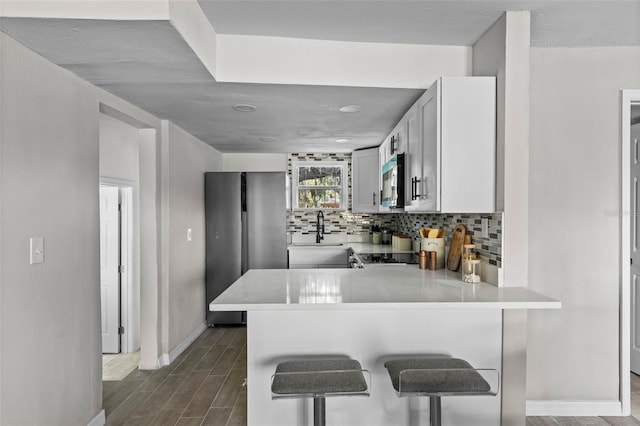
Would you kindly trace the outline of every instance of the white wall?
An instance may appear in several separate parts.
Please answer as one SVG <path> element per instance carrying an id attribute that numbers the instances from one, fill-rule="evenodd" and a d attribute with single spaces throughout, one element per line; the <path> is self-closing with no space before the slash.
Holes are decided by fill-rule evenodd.
<path id="1" fill-rule="evenodd" d="M 169 302 L 168 311 L 169 335 L 168 345 L 169 351 L 173 350 L 205 322 L 206 314 L 205 280 L 205 226 L 204 203 L 204 173 L 208 171 L 222 171 L 222 154 L 170 123 L 169 130 L 169 197 L 170 217 L 169 244 L 171 252 L 169 267 Z M 192 231 L 192 240 L 187 242 L 187 231 L 190 227 Z"/>
<path id="2" fill-rule="evenodd" d="M 502 281 L 499 274 L 499 284 L 503 286 L 527 286 L 528 250 L 528 160 L 529 138 L 529 70 L 530 14 L 526 11 L 504 13 L 494 24 L 473 46 L 473 75 L 496 76 L 497 115 L 496 120 L 496 211 L 503 211 Z M 523 311 L 504 311 L 503 316 L 503 355 L 502 374 L 509 380 L 502 380 L 502 423 L 510 424 L 523 418 L 526 410 L 524 402 L 526 395 L 526 336 L 521 332 L 527 325 L 527 313 Z"/>
<path id="3" fill-rule="evenodd" d="M 473 75 L 496 76 L 497 85 L 496 180 L 496 210 L 504 212 L 502 261 L 505 286 L 526 286 L 528 262 L 527 247 L 528 215 L 529 119 L 529 64 L 530 20 L 529 11 L 506 12 L 475 44 L 473 50 Z"/>
<path id="4" fill-rule="evenodd" d="M 258 171 L 262 172 L 279 171 L 287 171 L 288 163 L 288 154 L 284 153 L 266 154 L 243 154 L 225 153 L 223 156 L 223 171 Z"/>
<path id="5" fill-rule="evenodd" d="M 20 46 L 11 39 L 0 33 L 0 83 L 2 106 L 0 112 L 2 193 L 0 255 L 3 263 L 0 277 L 2 342 L 0 353 L 1 424 L 38 424 L 81 425 L 89 423 L 100 411 L 102 403 L 99 268 L 98 156 L 98 104 L 84 83 Z M 29 237 L 44 237 L 44 264 L 29 265 Z"/>
<path id="6" fill-rule="evenodd" d="M 563 309 L 529 313 L 527 387 L 528 400 L 546 401 L 549 407 L 562 407 L 548 402 L 566 400 L 587 400 L 595 408 L 597 401 L 619 401 L 619 301 L 620 191 L 620 134 L 621 130 L 620 89 L 640 89 L 640 47 L 612 48 L 531 48 L 531 120 L 529 200 L 529 288 L 561 300 Z"/>
<path id="7" fill-rule="evenodd" d="M 222 169 L 221 154 L 196 140 L 169 123 L 160 120 L 122 100 L 81 80 L 73 74 L 50 63 L 0 32 L 0 142 L 0 235 L 0 337 L 0 424 L 84 425 L 100 419 L 102 412 L 98 186 L 99 182 L 99 110 L 106 106 L 144 125 L 139 134 L 141 269 L 141 365 L 147 368 L 158 368 L 162 355 L 175 349 L 171 345 L 194 332 L 188 329 L 204 319 L 204 296 L 199 300 L 181 286 L 188 282 L 193 287 L 199 279 L 204 293 L 204 276 L 186 277 L 188 253 L 204 261 L 203 246 L 184 254 L 181 247 L 170 249 L 171 232 L 194 222 L 194 241 L 203 225 L 201 201 L 197 202 L 190 186 L 191 179 L 203 180 L 202 171 L 209 168 Z M 29 237 L 45 237 L 45 263 L 29 266 Z M 180 317 L 177 331 L 170 330 L 169 311 Z M 178 155 L 179 145 L 186 151 Z"/>
<path id="8" fill-rule="evenodd" d="M 137 185 L 139 178 L 139 147 L 138 136 L 139 130 L 127 124 L 101 113 L 99 116 L 99 155 L 100 159 L 99 166 L 99 173 L 100 177 L 113 178 L 127 181 Z"/>
<path id="9" fill-rule="evenodd" d="M 427 88 L 441 75 L 460 76 L 469 75 L 471 70 L 471 48 L 467 46 L 426 45 L 332 41 L 281 37 L 217 34 L 216 39 L 217 60 L 215 77 L 217 81 L 226 81 L 252 83 L 325 85 L 371 87 Z"/>

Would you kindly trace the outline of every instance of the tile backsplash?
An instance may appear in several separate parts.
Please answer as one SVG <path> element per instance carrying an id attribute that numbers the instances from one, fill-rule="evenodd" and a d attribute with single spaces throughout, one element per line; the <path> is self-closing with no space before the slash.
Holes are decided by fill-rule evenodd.
<path id="1" fill-rule="evenodd" d="M 378 224 L 391 229 L 393 219 L 387 215 L 352 213 L 348 211 L 324 211 L 325 225 L 325 233 L 328 239 L 344 236 L 351 241 L 370 241 L 371 228 L 373 224 Z M 307 236 L 314 236 L 316 232 L 316 211 L 289 211 L 288 216 L 288 232 L 293 236 L 303 239 Z M 351 206 L 351 153 L 291 153 L 288 159 L 288 173 L 291 178 L 292 172 L 291 161 L 347 161 L 348 179 L 348 205 L 350 210 Z"/>
<path id="2" fill-rule="evenodd" d="M 468 234 L 472 235 L 472 243 L 476 244 L 476 251 L 483 259 L 487 259 L 490 264 L 501 267 L 502 229 L 502 213 L 477 214 L 398 213 L 394 215 L 393 230 L 409 236 L 416 242 L 419 238 L 419 231 L 421 227 L 444 228 L 446 232 L 446 241 L 447 247 L 454 227 L 458 224 L 464 224 Z M 488 218 L 488 238 L 482 238 L 481 218 Z"/>
<path id="3" fill-rule="evenodd" d="M 501 267 L 502 221 L 502 213 L 480 214 L 395 213 L 383 214 L 352 213 L 348 211 L 325 211 L 325 234 L 328 240 L 363 241 L 370 241 L 372 227 L 376 225 L 409 236 L 415 241 L 419 241 L 419 231 L 421 227 L 444 228 L 447 234 L 446 240 L 447 246 L 455 224 L 463 224 L 471 236 L 479 255 L 495 266 Z M 312 240 L 316 232 L 316 211 L 289 211 L 287 215 L 287 230 L 292 241 Z M 351 153 L 322 153 L 318 154 L 304 153 L 293 153 L 289 155 L 288 172 L 291 177 L 291 161 L 344 161 L 348 163 L 348 204 L 351 208 Z M 481 218 L 487 218 L 489 222 L 489 238 L 481 238 Z"/>

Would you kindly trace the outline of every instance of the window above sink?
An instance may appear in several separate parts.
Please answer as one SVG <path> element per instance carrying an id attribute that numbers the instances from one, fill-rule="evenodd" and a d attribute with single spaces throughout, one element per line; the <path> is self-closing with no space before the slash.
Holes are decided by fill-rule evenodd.
<path id="1" fill-rule="evenodd" d="M 346 210 L 348 201 L 347 186 L 347 162 L 340 162 L 293 161 L 292 166 L 292 206 L 294 210 Z"/>

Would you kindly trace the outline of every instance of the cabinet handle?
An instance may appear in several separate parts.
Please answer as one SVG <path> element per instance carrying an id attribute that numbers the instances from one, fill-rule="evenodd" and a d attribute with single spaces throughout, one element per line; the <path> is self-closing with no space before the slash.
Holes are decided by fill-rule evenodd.
<path id="1" fill-rule="evenodd" d="M 373 206 L 377 205 L 376 204 L 376 194 L 377 193 L 373 192 Z"/>
<path id="2" fill-rule="evenodd" d="M 418 194 L 418 183 L 422 182 L 421 181 L 418 177 L 412 177 L 412 190 L 411 188 L 412 194 L 411 199 L 414 200 L 420 199 L 420 194 Z"/>
<path id="3" fill-rule="evenodd" d="M 412 177 L 411 180 L 411 199 L 412 201 L 415 200 L 415 177 Z"/>

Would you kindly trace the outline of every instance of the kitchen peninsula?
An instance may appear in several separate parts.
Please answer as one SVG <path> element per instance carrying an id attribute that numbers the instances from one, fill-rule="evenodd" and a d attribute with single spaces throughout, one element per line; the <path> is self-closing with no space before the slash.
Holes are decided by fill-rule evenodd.
<path id="1" fill-rule="evenodd" d="M 310 400 L 271 400 L 270 380 L 277 363 L 287 358 L 306 356 L 349 356 L 360 361 L 365 369 L 371 371 L 371 394 L 369 398 L 330 398 L 327 403 L 327 425 L 421 425 L 428 421 L 428 398 L 397 398 L 383 366 L 385 360 L 402 355 L 441 354 L 464 358 L 477 368 L 490 368 L 502 371 L 502 310 L 552 309 L 560 308 L 561 302 L 523 288 L 499 288 L 486 283 L 464 284 L 457 273 L 443 270 L 421 270 L 413 265 L 356 269 L 250 270 L 209 305 L 211 311 L 247 310 L 247 325 L 248 425 L 290 425 L 307 424 L 312 412 Z M 443 425 L 500 425 L 501 396 L 443 398 Z"/>

